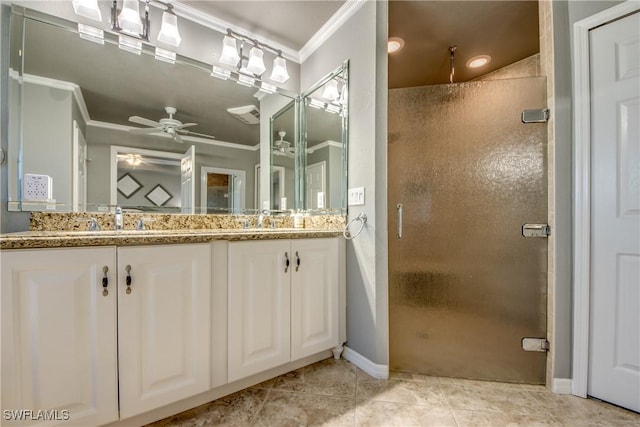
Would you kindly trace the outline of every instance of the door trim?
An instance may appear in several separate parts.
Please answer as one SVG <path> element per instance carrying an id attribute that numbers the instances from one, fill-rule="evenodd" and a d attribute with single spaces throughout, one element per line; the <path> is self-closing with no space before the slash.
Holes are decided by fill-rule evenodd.
<path id="1" fill-rule="evenodd" d="M 590 273 L 591 267 L 590 258 L 591 246 L 590 235 L 591 219 L 590 215 L 591 193 L 590 189 L 591 183 L 591 150 L 590 83 L 589 31 L 595 28 L 640 10 L 640 3 L 636 0 L 629 0 L 575 23 L 573 27 L 573 53 L 575 60 L 573 70 L 573 95 L 574 117 L 573 123 L 574 143 L 574 180 L 573 191 L 574 195 L 573 270 L 574 311 L 573 320 L 573 369 L 572 394 L 582 397 L 587 397 L 589 351 L 590 313 Z"/>

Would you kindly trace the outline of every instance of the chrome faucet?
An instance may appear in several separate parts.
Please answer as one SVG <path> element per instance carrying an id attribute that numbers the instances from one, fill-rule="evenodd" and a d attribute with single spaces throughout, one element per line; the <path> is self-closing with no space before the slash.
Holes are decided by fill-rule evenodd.
<path id="1" fill-rule="evenodd" d="M 267 209 L 263 209 L 260 213 L 258 217 L 257 224 L 257 228 L 263 228 L 263 224 L 265 217 L 265 216 L 269 215 L 269 210 Z"/>
<path id="2" fill-rule="evenodd" d="M 123 212 L 121 207 L 117 206 L 116 206 L 115 210 L 114 221 L 114 226 L 115 230 L 122 230 L 124 225 L 124 217 Z"/>

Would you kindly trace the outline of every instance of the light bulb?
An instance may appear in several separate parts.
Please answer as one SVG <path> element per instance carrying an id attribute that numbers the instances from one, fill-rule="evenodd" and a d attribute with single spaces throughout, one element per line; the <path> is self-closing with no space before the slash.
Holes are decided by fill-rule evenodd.
<path id="1" fill-rule="evenodd" d="M 236 39 L 228 35 L 223 38 L 223 46 L 221 55 L 220 60 L 221 63 L 232 66 L 236 66 L 240 59 L 237 49 L 236 44 Z"/>
<path id="2" fill-rule="evenodd" d="M 289 75 L 287 71 L 286 60 L 280 56 L 279 56 L 274 59 L 273 63 L 273 67 L 270 79 L 278 83 L 284 83 L 289 79 Z"/>
<path id="3" fill-rule="evenodd" d="M 259 76 L 265 72 L 266 68 L 263 59 L 263 51 L 257 47 L 253 47 L 249 53 L 249 58 L 247 66 L 247 70 L 251 73 Z"/>
<path id="4" fill-rule="evenodd" d="M 178 30 L 177 21 L 177 16 L 169 11 L 165 11 L 163 14 L 161 27 L 160 32 L 158 35 L 158 41 L 177 47 L 179 46 L 182 40 Z"/>

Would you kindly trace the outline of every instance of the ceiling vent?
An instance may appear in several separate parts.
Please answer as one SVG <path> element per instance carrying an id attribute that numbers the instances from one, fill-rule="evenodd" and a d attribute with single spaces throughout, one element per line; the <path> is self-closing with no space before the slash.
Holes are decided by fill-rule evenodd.
<path id="1" fill-rule="evenodd" d="M 260 124 L 260 113 L 257 107 L 253 105 L 248 105 L 246 106 L 231 108 L 227 109 L 228 112 L 241 121 L 246 124 Z"/>

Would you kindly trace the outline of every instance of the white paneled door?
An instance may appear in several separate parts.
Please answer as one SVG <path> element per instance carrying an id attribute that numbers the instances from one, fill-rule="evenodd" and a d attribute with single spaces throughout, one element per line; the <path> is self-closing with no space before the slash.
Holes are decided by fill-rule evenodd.
<path id="1" fill-rule="evenodd" d="M 205 244 L 126 247 L 118 248 L 118 341 L 119 363 L 120 417 L 124 419 L 208 390 L 210 385 L 210 274 L 210 246 Z"/>
<path id="2" fill-rule="evenodd" d="M 254 242 L 233 242 L 229 244 L 228 299 L 228 349 L 229 353 L 228 370 L 228 378 L 231 382 L 288 362 L 290 358 L 290 271 L 292 258 L 289 240 L 274 240 Z"/>
<path id="3" fill-rule="evenodd" d="M 13 413 L 32 409 L 34 415 L 44 410 L 48 414 L 41 418 L 22 415 L 22 421 L 13 423 L 4 418 L 1 425 L 50 425 L 63 424 L 80 426 L 101 425 L 118 420 L 116 340 L 116 299 L 115 248 L 101 248 L 55 249 L 50 250 L 4 251 L 0 253 L 2 293 L 2 410 Z"/>
<path id="4" fill-rule="evenodd" d="M 588 395 L 640 412 L 640 39 L 640 12 L 631 15 L 590 31 L 591 54 L 592 191 L 591 224 L 591 284 Z"/>

